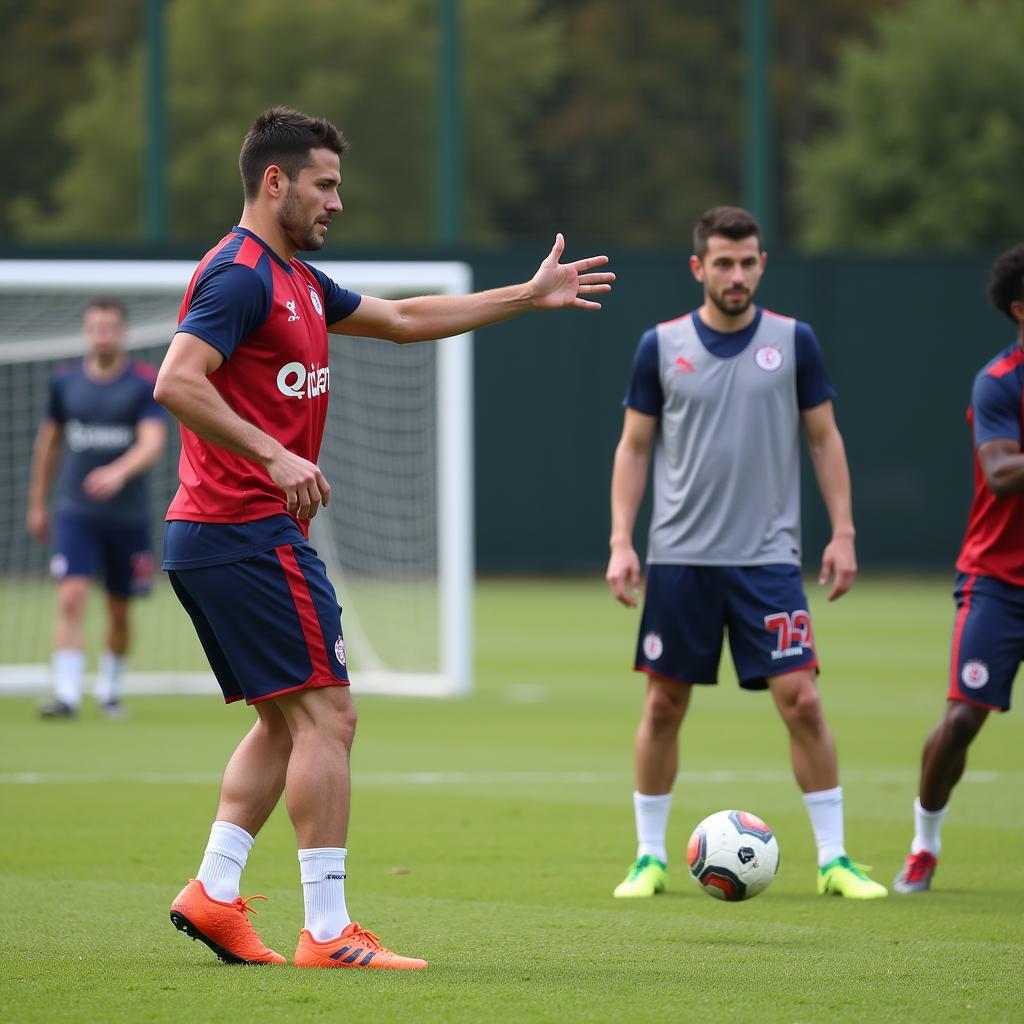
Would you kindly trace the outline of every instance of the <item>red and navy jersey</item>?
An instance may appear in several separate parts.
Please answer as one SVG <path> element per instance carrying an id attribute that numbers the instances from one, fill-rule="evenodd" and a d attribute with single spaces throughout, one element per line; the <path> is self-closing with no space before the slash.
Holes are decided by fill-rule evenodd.
<path id="1" fill-rule="evenodd" d="M 341 287 L 316 269 L 294 258 L 285 264 L 256 234 L 236 226 L 201 260 L 180 307 L 178 331 L 196 336 L 223 353 L 224 362 L 208 379 L 232 410 L 280 442 L 288 450 L 314 463 L 318 459 L 326 418 L 330 384 L 327 327 L 353 313 L 362 297 Z M 286 512 L 285 495 L 261 465 L 206 440 L 181 425 L 180 486 L 168 510 L 167 520 L 217 524 L 241 524 L 265 519 Z M 306 534 L 308 522 L 298 524 Z"/>
<path id="2" fill-rule="evenodd" d="M 1004 350 L 983 367 L 974 380 L 971 405 L 967 414 L 974 436 L 974 496 L 965 535 L 956 567 L 963 573 L 993 577 L 1015 586 L 1024 587 L 1024 495 L 1018 494 L 998 497 L 988 487 L 977 454 L 978 447 L 989 440 L 1004 439 L 1020 444 L 1024 435 L 1022 424 L 1022 395 L 1024 391 L 1024 350 L 1016 343 Z"/>
<path id="3" fill-rule="evenodd" d="M 129 361 L 119 375 L 112 379 L 95 379 L 87 370 L 83 359 L 57 367 L 51 379 L 47 416 L 62 428 L 64 446 L 57 495 L 57 511 L 119 523 L 141 523 L 149 520 L 147 473 L 132 476 L 114 496 L 102 501 L 91 499 L 82 489 L 83 480 L 93 469 L 113 462 L 136 443 L 138 423 L 147 418 L 164 420 L 166 414 L 153 395 L 156 372 L 154 368 L 141 362 Z"/>

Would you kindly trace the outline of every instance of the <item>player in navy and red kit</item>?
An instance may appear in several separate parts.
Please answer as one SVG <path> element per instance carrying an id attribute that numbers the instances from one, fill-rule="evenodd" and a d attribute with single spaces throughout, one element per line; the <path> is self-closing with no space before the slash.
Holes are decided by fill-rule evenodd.
<path id="1" fill-rule="evenodd" d="M 100 297 L 90 301 L 83 314 L 84 359 L 57 367 L 51 382 L 47 413 L 39 427 L 32 457 L 27 523 L 30 533 L 41 542 L 51 537 L 47 492 L 60 464 L 50 573 L 58 581 L 52 672 L 55 695 L 38 709 L 45 718 L 73 718 L 78 712 L 82 696 L 85 655 L 84 623 L 90 579 L 102 570 L 107 597 L 108 624 L 94 694 L 101 712 L 112 719 L 125 714 L 119 690 L 125 657 L 130 645 L 130 600 L 149 591 L 153 569 L 146 470 L 158 459 L 166 439 L 166 415 L 153 396 L 156 369 L 130 359 L 125 351 L 126 320 L 124 307 L 117 299 Z"/>
<path id="2" fill-rule="evenodd" d="M 965 536 L 956 565 L 958 572 L 954 592 L 957 610 L 953 630 L 948 697 L 944 716 L 924 744 L 919 792 L 914 804 L 915 830 L 911 851 L 893 885 L 899 893 L 925 892 L 930 886 L 941 847 L 940 831 L 952 791 L 964 772 L 968 748 L 992 711 L 1008 711 L 1014 678 L 1024 655 L 1024 452 L 1022 446 L 1024 375 L 1024 244 L 1001 254 L 993 266 L 988 286 L 990 302 L 1013 321 L 1017 330 L 1016 341 L 989 361 L 975 377 L 968 416 L 974 439 L 974 495 Z"/>
<path id="3" fill-rule="evenodd" d="M 284 963 L 284 958 L 264 945 L 247 919 L 247 902 L 239 898 L 239 878 L 257 833 L 284 792 L 297 837 L 306 916 L 293 962 L 299 967 L 423 969 L 427 961 L 396 955 L 349 918 L 344 894 L 350 751 L 357 717 L 349 694 L 338 602 L 322 563 L 307 541 L 309 520 L 329 501 L 330 487 L 317 466 L 330 391 L 327 331 L 403 343 L 448 337 L 534 309 L 601 308 L 586 296 L 609 291 L 614 274 L 587 272 L 608 262 L 603 255 L 561 265 L 562 235 L 529 283 L 463 296 L 430 296 L 391 301 L 354 294 L 293 257 L 296 251 L 321 249 L 332 218 L 339 212 L 340 159 L 348 144 L 332 123 L 277 107 L 261 115 L 247 134 L 239 159 L 246 203 L 239 223 L 200 263 L 183 302 L 180 323 L 159 374 L 155 395 L 182 423 L 181 486 L 168 511 L 164 565 L 181 602 L 191 616 L 227 702 L 243 699 L 255 707 L 258 719 L 231 757 L 224 774 L 217 813 L 199 871 L 172 903 L 172 921 L 229 962 Z"/>

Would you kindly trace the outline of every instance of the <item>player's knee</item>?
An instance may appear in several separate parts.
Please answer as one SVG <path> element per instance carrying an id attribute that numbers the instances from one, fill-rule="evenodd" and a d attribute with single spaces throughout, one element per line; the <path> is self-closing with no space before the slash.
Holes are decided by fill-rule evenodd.
<path id="1" fill-rule="evenodd" d="M 780 703 L 780 710 L 787 724 L 792 728 L 804 731 L 818 731 L 824 726 L 824 718 L 819 694 L 813 681 L 807 679 L 790 689 Z"/>
<path id="2" fill-rule="evenodd" d="M 947 707 L 943 726 L 951 744 L 960 749 L 966 749 L 977 734 L 987 715 L 987 711 L 960 701 L 950 701 Z"/>
<path id="3" fill-rule="evenodd" d="M 685 714 L 687 703 L 684 695 L 665 686 L 660 686 L 649 689 L 645 709 L 645 715 L 651 728 L 657 731 L 678 728 Z"/>

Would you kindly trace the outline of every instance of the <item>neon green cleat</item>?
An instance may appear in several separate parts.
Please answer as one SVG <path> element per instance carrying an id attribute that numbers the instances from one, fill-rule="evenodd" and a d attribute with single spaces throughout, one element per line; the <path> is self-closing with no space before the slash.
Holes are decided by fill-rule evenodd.
<path id="1" fill-rule="evenodd" d="M 870 879 L 866 873 L 870 868 L 865 865 L 855 864 L 846 855 L 836 858 L 819 868 L 817 886 L 819 895 L 833 894 L 852 899 L 864 900 L 884 897 L 888 895 L 888 890 L 882 885 Z"/>
<path id="2" fill-rule="evenodd" d="M 636 860 L 631 866 L 625 880 L 614 889 L 613 896 L 617 898 L 627 898 L 650 897 L 665 890 L 667 878 L 666 865 L 654 857 L 647 854 Z"/>

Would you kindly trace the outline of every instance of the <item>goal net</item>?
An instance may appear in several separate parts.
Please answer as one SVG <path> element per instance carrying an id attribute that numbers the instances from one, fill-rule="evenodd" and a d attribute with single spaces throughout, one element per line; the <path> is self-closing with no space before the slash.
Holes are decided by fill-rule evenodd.
<path id="1" fill-rule="evenodd" d="M 311 535 L 338 593 L 353 691 L 452 697 L 471 691 L 473 543 L 472 480 L 472 351 L 470 334 L 435 343 L 399 346 L 377 340 L 331 336 L 331 399 L 319 466 L 332 486 L 331 504 L 313 520 Z M 0 693 L 41 692 L 48 688 L 55 592 L 48 573 L 50 548 L 33 541 L 26 528 L 29 469 L 34 436 L 47 408 L 49 381 L 56 364 L 82 356 L 81 318 L 85 302 L 96 294 L 117 296 L 127 305 L 131 356 L 157 367 L 176 328 L 179 303 L 196 264 L 188 261 L 0 261 L 0 658 Z M 152 595 L 132 603 L 133 638 L 124 692 L 214 693 L 218 690 L 185 611 L 177 603 L 163 573 L 158 573 Z M 317 266 L 348 289 L 389 298 L 428 293 L 455 294 L 471 290 L 470 270 L 465 264 L 445 262 L 315 262 Z M 167 448 L 150 476 L 154 548 L 159 558 L 164 512 L 177 486 L 178 430 L 170 421 Z M 95 668 L 104 628 L 104 599 L 99 587 L 92 590 L 87 625 L 89 665 Z"/>

